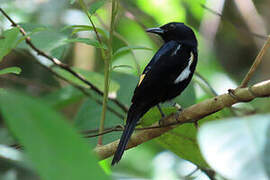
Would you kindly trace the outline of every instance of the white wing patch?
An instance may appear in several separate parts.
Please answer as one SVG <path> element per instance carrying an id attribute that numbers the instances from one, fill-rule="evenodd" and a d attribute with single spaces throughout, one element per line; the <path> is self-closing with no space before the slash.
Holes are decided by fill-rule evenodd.
<path id="1" fill-rule="evenodd" d="M 186 66 L 186 67 L 175 80 L 174 83 L 176 84 L 188 78 L 191 72 L 190 67 L 193 61 L 194 57 L 193 53 L 191 51 L 191 57 L 189 59 L 188 66 Z"/>
<path id="2" fill-rule="evenodd" d="M 171 55 L 172 56 L 176 55 L 178 50 L 181 48 L 181 44 L 179 44 L 176 49 Z"/>

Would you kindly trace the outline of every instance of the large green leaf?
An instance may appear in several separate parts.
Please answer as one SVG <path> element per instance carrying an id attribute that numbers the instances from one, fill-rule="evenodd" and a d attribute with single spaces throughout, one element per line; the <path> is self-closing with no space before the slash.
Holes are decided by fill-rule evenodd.
<path id="1" fill-rule="evenodd" d="M 245 117 L 232 118 L 220 121 L 210 122 L 202 126 L 199 132 L 198 139 L 201 151 L 204 157 L 211 167 L 226 178 L 235 180 L 260 179 L 270 179 L 270 120 L 270 114 L 266 115 L 257 115 Z"/>
<path id="2" fill-rule="evenodd" d="M 73 68 L 73 70 L 82 75 L 89 81 L 97 87 L 102 91 L 104 90 L 104 76 L 98 73 L 85 70 L 77 68 Z M 88 86 L 80 80 L 74 76 L 70 73 L 60 68 L 56 67 L 54 67 L 53 70 L 70 81 L 78 85 L 88 88 L 90 86 Z M 111 79 L 110 85 L 109 92 L 116 92 L 119 88 L 119 84 L 116 82 L 112 80 Z"/>
<path id="3" fill-rule="evenodd" d="M 4 31 L 2 35 L 3 37 L 0 38 L 0 63 L 4 56 L 5 56 L 14 48 L 16 47 L 18 41 L 18 37 L 20 32 L 18 28 L 14 28 Z"/>
<path id="4" fill-rule="evenodd" d="M 21 68 L 17 67 L 8 67 L 10 68 L 1 69 L 0 71 L 0 75 L 11 73 L 18 74 L 20 74 L 21 70 Z"/>
<path id="5" fill-rule="evenodd" d="M 5 121 L 11 130 L 23 146 L 26 152 L 42 179 L 47 180 L 58 180 L 63 179 L 67 180 L 90 179 L 107 179 L 104 173 L 99 166 L 96 158 L 91 153 L 91 149 L 82 138 L 66 121 L 63 117 L 47 106 L 40 101 L 34 99 L 14 92 L 9 92 L 0 97 L 0 107 Z"/>

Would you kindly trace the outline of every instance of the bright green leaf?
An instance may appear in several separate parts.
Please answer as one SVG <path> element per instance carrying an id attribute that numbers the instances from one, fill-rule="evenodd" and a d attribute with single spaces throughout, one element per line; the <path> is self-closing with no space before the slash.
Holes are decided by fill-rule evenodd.
<path id="1" fill-rule="evenodd" d="M 11 73 L 18 74 L 22 73 L 21 72 L 21 68 L 17 67 L 11 67 L 7 68 L 0 70 L 0 75 Z"/>
<path id="2" fill-rule="evenodd" d="M 265 115 L 258 115 L 243 117 L 232 118 L 220 121 L 211 122 L 207 123 L 200 128 L 198 136 L 198 139 L 201 151 L 204 157 L 211 167 L 227 179 L 243 180 L 252 179 L 270 179 L 270 145 L 269 141 L 270 135 L 270 114 Z"/>
<path id="3" fill-rule="evenodd" d="M 3 32 L 2 36 L 4 37 L 0 38 L 0 63 L 4 56 L 5 56 L 14 48 L 15 48 L 17 44 L 18 38 L 20 32 L 18 28 L 14 28 L 7 30 Z"/>
<path id="4" fill-rule="evenodd" d="M 121 48 L 120 48 L 115 52 L 113 56 L 117 56 L 122 54 L 123 53 L 129 52 L 131 50 L 154 50 L 151 48 L 140 46 L 126 46 Z"/>
<path id="5" fill-rule="evenodd" d="M 96 1 L 90 5 L 89 13 L 92 15 L 96 13 L 95 12 L 105 4 L 106 0 L 98 0 Z"/>
<path id="6" fill-rule="evenodd" d="M 104 76 L 98 73 L 85 70 L 77 68 L 73 68 L 73 70 L 82 75 L 89 81 L 102 91 L 104 90 Z M 53 70 L 57 73 L 64 77 L 70 81 L 80 86 L 82 86 L 86 88 L 89 88 L 89 86 L 84 83 L 80 80 L 70 73 L 64 70 L 57 67 L 54 67 Z M 109 92 L 114 92 L 118 90 L 119 88 L 119 84 L 116 82 L 112 80 L 111 79 L 110 84 Z"/>
<path id="7" fill-rule="evenodd" d="M 83 43 L 89 45 L 94 46 L 98 48 L 101 48 L 106 49 L 107 47 L 105 45 L 101 44 L 96 40 L 91 39 L 87 38 L 72 38 L 74 39 L 68 39 L 64 41 L 68 43 L 80 42 L 78 43 Z"/>
<path id="8" fill-rule="evenodd" d="M 46 105 L 32 97 L 28 97 L 14 92 L 9 92 L 5 95 L 0 97 L 0 102 L 1 112 L 8 126 L 23 146 L 26 152 L 42 179 L 47 180 L 58 180 L 62 179 L 67 180 L 90 179 L 108 179 L 99 166 L 96 158 L 91 153 L 91 148 L 73 128 L 69 124 L 64 118 Z M 17 113 L 13 113 L 15 109 Z"/>

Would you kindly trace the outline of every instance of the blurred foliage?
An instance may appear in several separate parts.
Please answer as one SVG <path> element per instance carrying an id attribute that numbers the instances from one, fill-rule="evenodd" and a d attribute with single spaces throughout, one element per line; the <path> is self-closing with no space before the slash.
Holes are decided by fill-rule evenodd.
<path id="1" fill-rule="evenodd" d="M 109 167 L 110 159 L 104 160 L 98 164 L 96 158 L 87 151 L 97 144 L 97 138 L 81 139 L 77 132 L 98 129 L 102 106 L 96 101 L 102 101 L 102 97 L 87 88 L 84 83 L 68 72 L 53 65 L 51 61 L 37 55 L 25 42 L 18 28 L 13 27 L 1 13 L 0 23 L 0 150 L 7 153 L 0 153 L 0 179 L 10 180 L 19 179 L 83 179 L 91 178 L 107 179 L 111 176 L 116 179 L 131 178 L 163 179 L 163 177 L 175 179 L 193 178 L 202 179 L 202 171 L 187 177 L 182 176 L 191 173 L 179 165 L 184 164 L 193 164 L 202 168 L 212 168 L 225 178 L 236 179 L 248 179 L 251 173 L 257 180 L 259 175 L 265 179 L 269 178 L 268 123 L 268 115 L 253 116 L 249 118 L 243 117 L 250 114 L 269 113 L 270 105 L 269 99 L 265 98 L 246 104 L 239 104 L 233 109 L 225 109 L 199 121 L 199 133 L 193 124 L 186 124 L 178 127 L 149 142 L 143 144 L 126 152 L 120 164 L 114 168 Z M 199 42 L 199 58 L 197 70 L 211 85 L 212 90 L 199 78 L 195 79 L 175 101 L 184 108 L 213 96 L 213 90 L 218 94 L 226 92 L 230 88 L 235 88 L 249 68 L 263 41 L 248 33 L 250 27 L 233 1 L 217 1 L 195 0 L 120 0 L 112 44 L 108 44 L 110 20 L 111 0 L 85 0 L 87 13 L 92 19 L 104 43 L 100 44 L 96 38 L 93 27 L 76 0 L 59 1 L 17 0 L 0 0 L 1 7 L 24 29 L 36 47 L 67 64 L 103 91 L 104 87 L 104 63 L 101 52 L 111 45 L 113 49 L 112 55 L 109 97 L 115 97 L 128 108 L 138 80 L 138 76 L 163 42 L 156 36 L 146 34 L 145 29 L 161 25 L 171 21 L 180 21 L 193 27 Z M 157 108 L 153 108 L 142 118 L 141 126 L 145 127 L 161 119 Z M 107 109 L 105 128 L 123 125 L 125 121 Z M 269 19 L 268 8 L 270 3 L 266 0 L 252 2 L 263 20 Z M 269 62 L 264 61 L 253 80 L 253 82 L 269 79 Z M 21 144 L 25 150 L 19 155 L 28 157 L 20 159 L 11 159 L 4 156 L 15 150 L 7 146 Z M 60 76 L 85 89 L 89 96 L 67 83 L 60 80 L 41 66 L 49 68 Z M 122 132 L 113 132 L 103 136 L 103 143 L 109 143 L 119 138 Z M 222 19 L 201 7 L 202 3 L 212 8 L 222 7 Z M 168 102 L 162 105 L 166 114 L 177 111 Z M 110 100 L 108 105 L 124 117 L 124 112 Z M 210 41 L 204 31 L 203 23 L 209 24 L 205 32 L 215 33 Z M 235 174 L 225 169 L 235 167 L 236 160 L 239 165 Z M 172 151 L 175 156 L 163 154 L 164 150 Z M 232 116 L 232 120 L 215 121 Z M 265 30 L 269 29 L 269 24 L 265 22 Z M 213 26 L 212 21 L 217 21 L 217 27 Z M 270 57 L 268 52 L 266 59 Z"/>

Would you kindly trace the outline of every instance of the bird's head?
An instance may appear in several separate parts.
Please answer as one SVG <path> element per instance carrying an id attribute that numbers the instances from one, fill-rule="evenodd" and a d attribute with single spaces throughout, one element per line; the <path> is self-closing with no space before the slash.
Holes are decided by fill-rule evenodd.
<path id="1" fill-rule="evenodd" d="M 193 31 L 191 28 L 187 26 L 183 23 L 171 22 L 160 27 L 154 28 L 150 28 L 146 30 L 148 32 L 157 34 L 162 37 L 162 39 L 166 42 L 173 40 L 175 40 L 179 41 L 183 43 L 189 44 L 189 45 L 197 47 L 197 40 Z"/>

